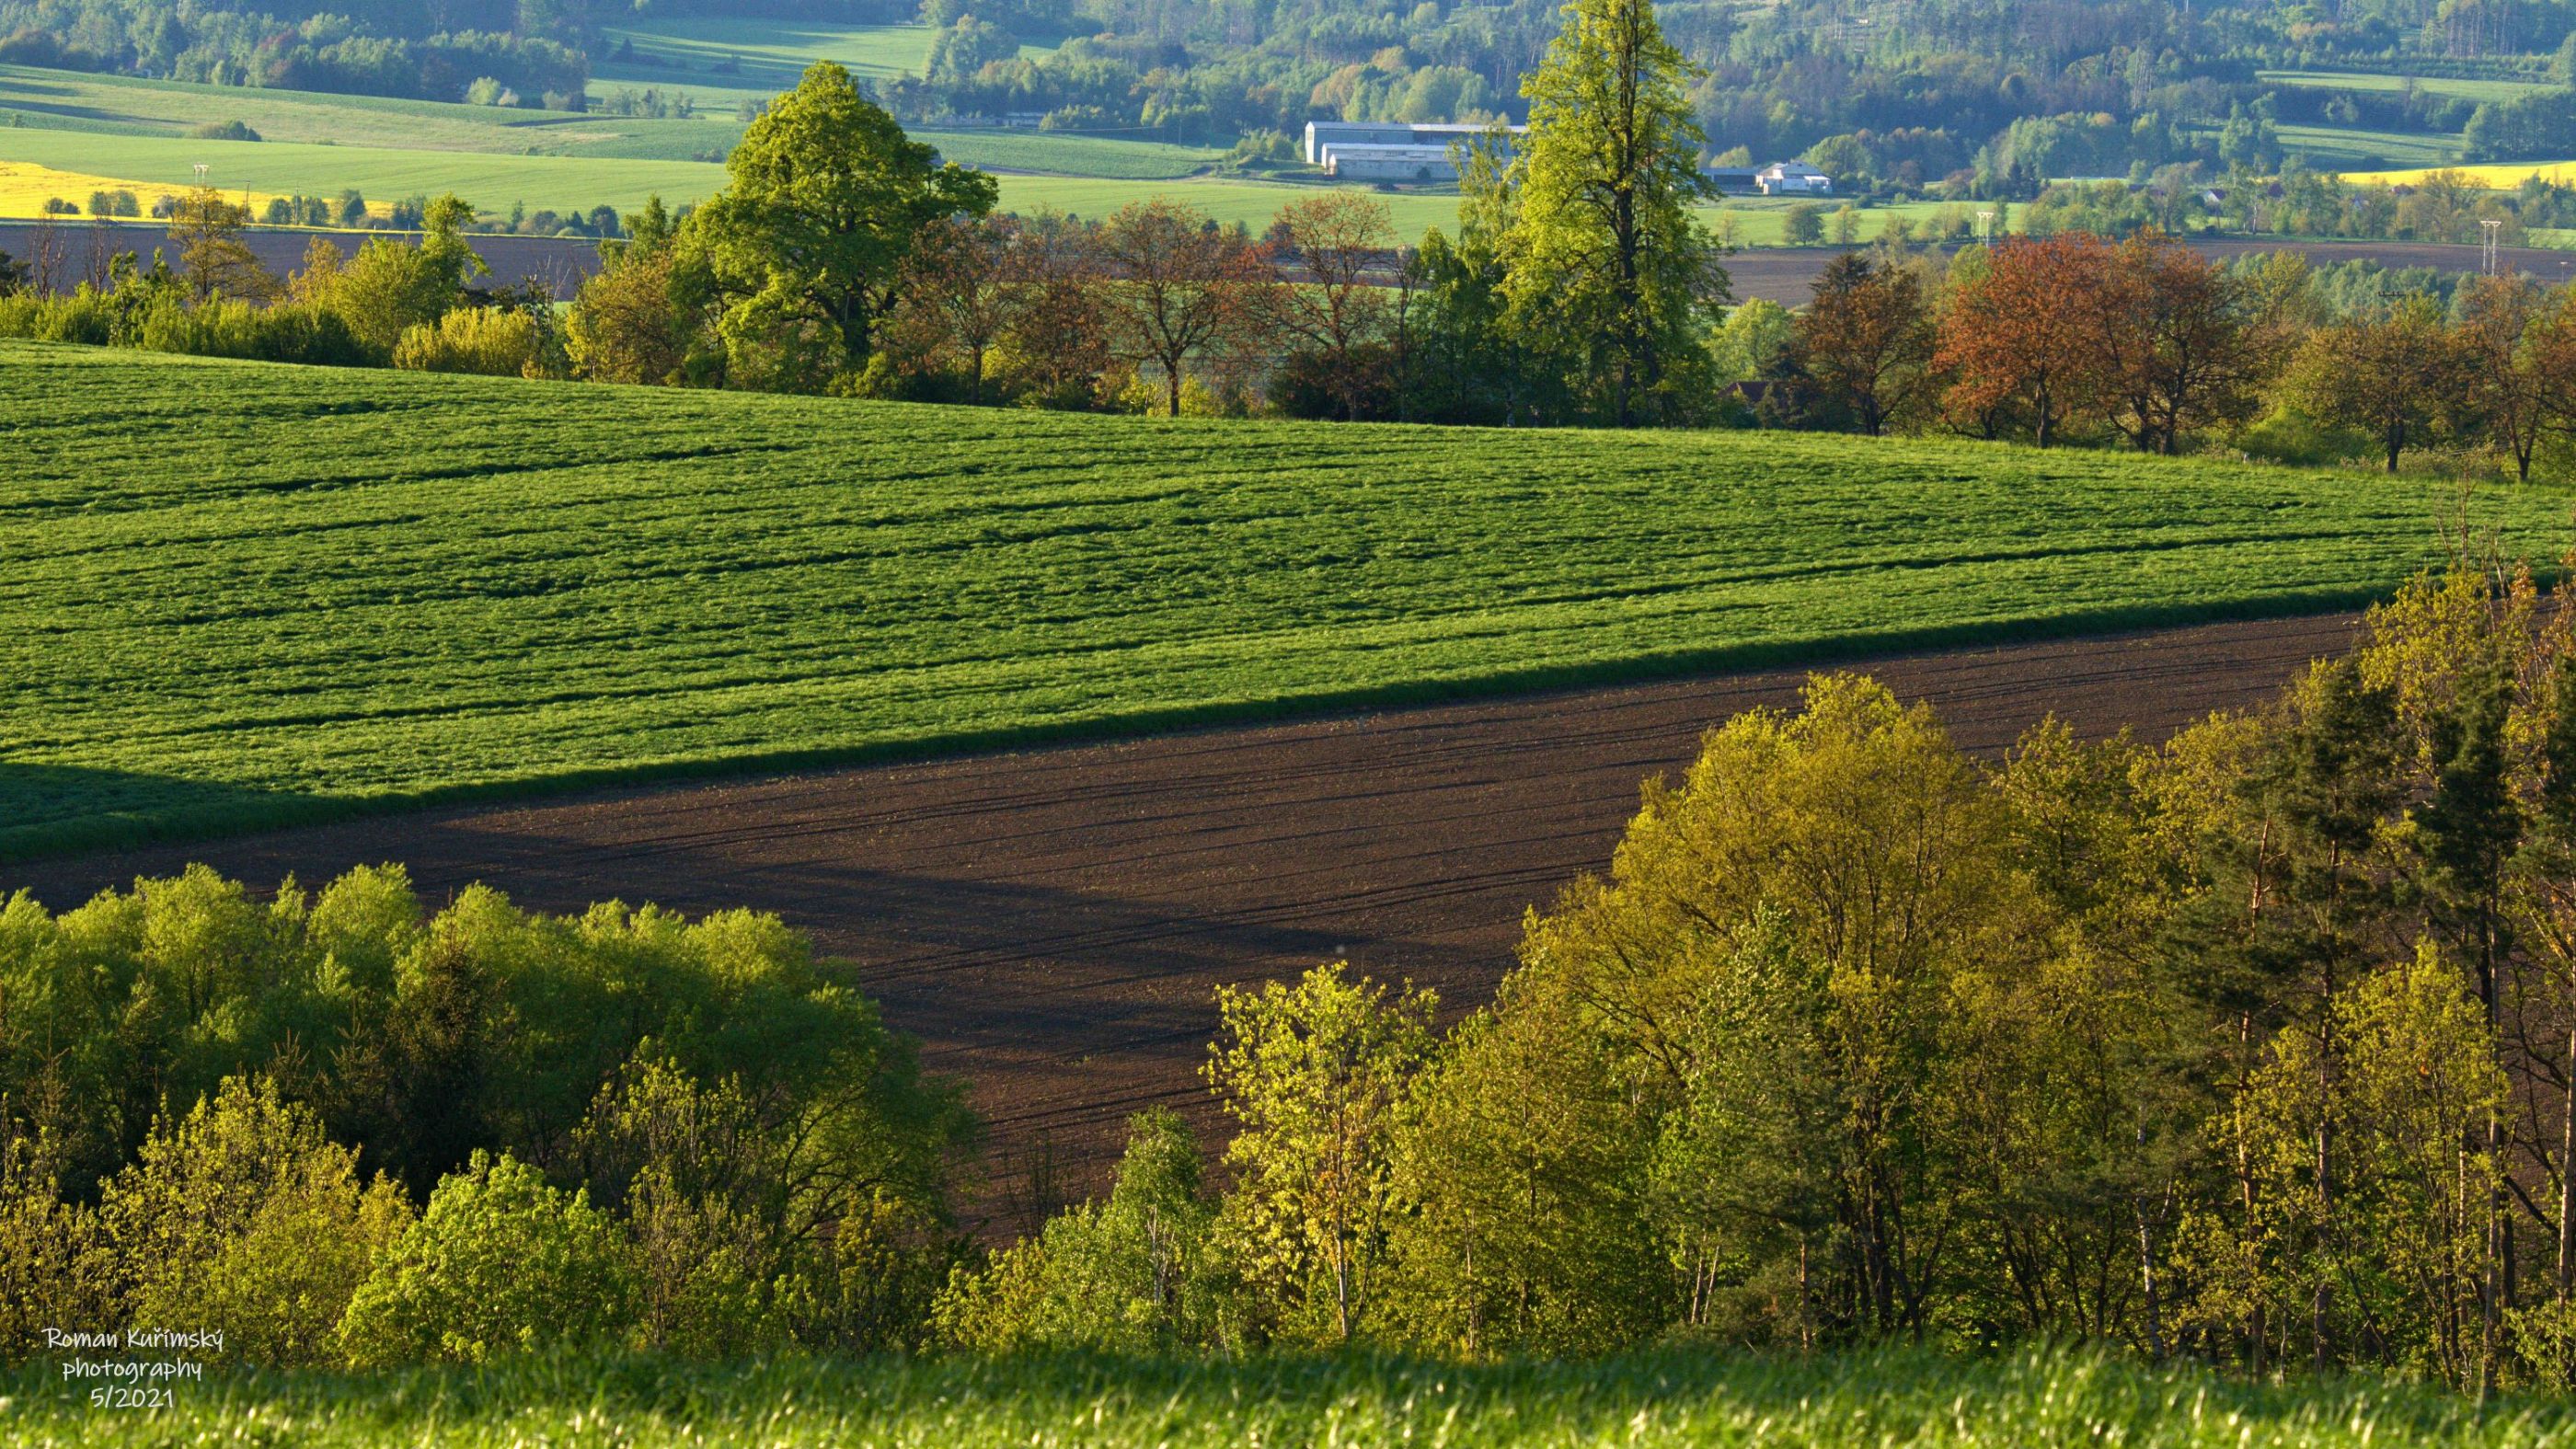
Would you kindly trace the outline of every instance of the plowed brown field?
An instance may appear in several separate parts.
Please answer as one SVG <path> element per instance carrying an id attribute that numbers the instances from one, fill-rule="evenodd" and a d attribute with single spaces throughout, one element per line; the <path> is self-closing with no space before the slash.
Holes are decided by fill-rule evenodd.
<path id="1" fill-rule="evenodd" d="M 846 961 L 894 1025 L 923 1039 L 928 1065 L 970 1078 L 1005 1178 L 1047 1151 L 1077 1194 L 1097 1184 L 1126 1113 L 1155 1102 L 1208 1111 L 1195 1073 L 1214 1023 L 1213 986 L 1293 973 L 1329 957 L 1436 986 L 1456 1009 L 1483 1001 L 1511 960 L 1522 914 L 1580 872 L 1603 868 L 1645 776 L 1683 766 L 1704 729 L 1746 707 L 1792 701 L 1802 673 L 1784 670 L 910 764 L 452 810 L 14 867 L 0 877 L 63 909 L 101 888 L 198 859 L 262 885 L 291 872 L 316 883 L 356 863 L 402 860 L 430 898 L 485 880 L 529 906 L 562 912 L 613 896 L 696 912 L 740 904 L 778 912 Z M 1963 747 L 1994 752 L 2051 711 L 2092 737 L 2128 727 L 2155 739 L 2207 712 L 2264 699 L 2306 660 L 2344 648 L 2354 621 L 2334 615 L 1909 655 L 1854 666 L 1936 706 Z"/>

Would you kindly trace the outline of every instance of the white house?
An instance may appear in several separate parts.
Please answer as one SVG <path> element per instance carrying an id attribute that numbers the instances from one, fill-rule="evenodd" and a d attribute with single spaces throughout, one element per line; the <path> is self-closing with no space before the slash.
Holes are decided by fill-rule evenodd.
<path id="1" fill-rule="evenodd" d="M 1832 193 L 1832 182 L 1828 174 L 1799 162 L 1781 162 L 1769 166 L 1758 174 L 1757 183 L 1765 195 L 1819 195 Z"/>

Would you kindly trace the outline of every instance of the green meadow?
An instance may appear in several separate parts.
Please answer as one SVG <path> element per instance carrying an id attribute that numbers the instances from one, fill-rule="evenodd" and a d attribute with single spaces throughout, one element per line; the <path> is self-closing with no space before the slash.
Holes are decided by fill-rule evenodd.
<path id="1" fill-rule="evenodd" d="M 1136 1361 L 1107 1358 L 802 1360 L 707 1367 L 565 1354 L 505 1360 L 489 1367 L 376 1375 L 230 1376 L 220 1369 L 177 1387 L 173 1409 L 94 1410 L 44 1364 L 0 1379 L 0 1414 L 26 1449 L 140 1449 L 176 1444 L 291 1444 L 329 1449 L 433 1442 L 458 1449 L 514 1449 L 523 1445 L 760 1446 L 775 1449 L 855 1445 L 1077 1449 L 1231 1449 L 1245 1445 L 1413 1445 L 1428 1449 L 1537 1449 L 1616 1445 L 1647 1449 L 2039 1449 L 2087 1444 L 2142 1449 L 2555 1449 L 2576 1443 L 2576 1412 L 2563 1401 L 2500 1396 L 2483 1406 L 2439 1390 L 2362 1377 L 2287 1385 L 2237 1382 L 2189 1365 L 2151 1366 L 2082 1350 L 2036 1350 L 1982 1359 L 1896 1349 L 1802 1358 L 1677 1349 L 1582 1362 L 1463 1365 L 1387 1359 L 1266 1357 Z"/>
<path id="2" fill-rule="evenodd" d="M 657 193 L 674 203 L 710 196 L 724 184 L 724 167 L 708 162 L 501 154 L 461 150 L 402 149 L 309 143 L 206 141 L 180 137 L 104 135 L 30 128 L 0 129 L 0 159 L 160 186 L 191 185 L 195 166 L 203 163 L 218 188 L 266 193 L 301 192 L 330 195 L 354 186 L 377 201 L 454 191 L 488 210 L 506 210 L 515 199 L 552 206 L 609 204 L 625 211 Z"/>
<path id="3" fill-rule="evenodd" d="M 710 120 L 654 120 L 261 88 L 210 85 L 0 65 L 0 113 L 21 119 L 14 136 L 0 121 L 0 139 L 27 140 L 30 131 L 87 133 L 94 148 L 109 136 L 180 138 L 203 122 L 241 121 L 269 143 L 326 143 L 342 148 L 478 152 L 643 159 L 687 159 L 728 148 L 743 128 L 727 108 Z"/>
<path id="4" fill-rule="evenodd" d="M 0 128 L 0 161 L 22 161 L 82 174 L 171 187 L 191 185 L 197 164 L 206 164 L 217 187 L 261 193 L 300 192 L 329 195 L 354 186 L 376 201 L 453 191 L 488 211 L 507 211 L 511 204 L 639 207 L 656 193 L 673 205 L 705 199 L 726 184 L 725 168 L 715 162 L 350 146 L 307 143 L 205 141 L 165 135 L 133 136 L 28 128 Z M 999 177 L 1002 209 L 1030 212 L 1048 208 L 1092 217 L 1156 194 L 1185 199 L 1228 225 L 1240 220 L 1258 232 L 1288 200 L 1314 193 L 1312 184 L 1006 173 Z M 1210 153 L 1085 137 L 1052 138 L 1025 132 L 923 130 L 916 134 L 962 164 L 1027 169 L 1049 161 L 1066 168 L 1188 172 L 1212 161 Z M 1455 229 L 1455 194 L 1390 195 L 1399 232 L 1416 237 L 1433 224 Z"/>
<path id="5" fill-rule="evenodd" d="M 604 97 L 619 89 L 682 89 L 704 102 L 714 101 L 729 110 L 742 99 L 763 99 L 793 87 L 806 67 L 821 59 L 837 62 L 862 79 L 881 80 L 924 71 L 935 32 L 923 24 L 868 25 L 753 17 L 695 16 L 666 19 L 639 18 L 603 27 L 593 54 L 592 97 Z M 1023 44 L 1023 55 L 1039 55 L 1051 47 Z"/>
<path id="6" fill-rule="evenodd" d="M 2523 95 L 2551 88 L 2546 82 L 2436 77 L 2413 77 L 2382 73 L 2286 70 L 2263 70 L 2256 73 L 2259 82 L 2278 86 L 2369 93 L 2400 93 L 2411 87 L 2420 93 L 2445 97 L 2460 97 L 2475 102 L 2508 101 Z"/>
<path id="7" fill-rule="evenodd" d="M 2276 129 L 2284 152 L 2305 157 L 2312 169 L 2320 171 L 2365 170 L 2441 166 L 2460 160 L 2460 138 L 2456 133 L 2438 134 L 2372 131 L 2352 128 L 2283 124 Z"/>
<path id="8" fill-rule="evenodd" d="M 870 758 L 1982 640 L 2347 605 L 2390 588 L 2436 555 L 2438 499 L 2419 482 L 2119 454 L 1797 434 L 1530 432 L 1086 416 L 277 367 L 32 344 L 0 344 L 0 559 L 0 854 L 280 823 L 442 798 L 695 772 Z M 2484 497 L 2478 511 L 2526 551 L 2556 547 L 2566 498 L 2535 490 Z"/>

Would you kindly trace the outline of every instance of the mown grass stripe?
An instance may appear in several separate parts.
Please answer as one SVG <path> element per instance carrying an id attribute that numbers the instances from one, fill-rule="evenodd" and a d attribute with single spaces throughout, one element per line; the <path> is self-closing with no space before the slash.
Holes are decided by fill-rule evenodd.
<path id="1" fill-rule="evenodd" d="M 2364 475 L 1974 444 L 1765 434 L 1624 434 L 1143 420 L 331 371 L 4 343 L 0 352 L 0 854 L 18 855 L 593 783 L 868 759 L 2028 636 L 2347 606 L 2386 591 L 2435 556 L 2449 490 Z M 2523 551 L 2554 556 L 2568 495 L 2536 488 L 2485 492 L 2474 506 Z"/>

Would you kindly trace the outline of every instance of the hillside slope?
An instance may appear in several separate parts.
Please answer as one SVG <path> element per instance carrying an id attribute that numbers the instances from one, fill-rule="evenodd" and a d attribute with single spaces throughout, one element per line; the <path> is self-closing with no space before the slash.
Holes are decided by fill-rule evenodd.
<path id="1" fill-rule="evenodd" d="M 1975 639 L 2344 605 L 2390 587 L 2434 555 L 2440 502 L 2417 483 L 2108 454 L 1792 435 L 1539 433 L 1105 418 L 284 368 L 0 343 L 0 850 L 12 854 L 306 819 L 407 800 L 752 765 L 854 758 Z M 2563 497 L 2536 490 L 2484 499 L 2481 508 L 2526 547 L 2549 547 Z"/>

